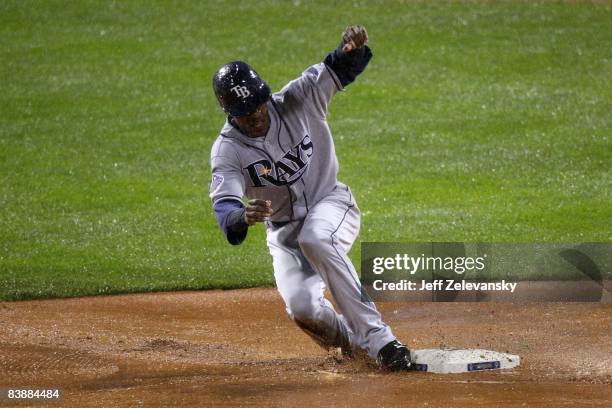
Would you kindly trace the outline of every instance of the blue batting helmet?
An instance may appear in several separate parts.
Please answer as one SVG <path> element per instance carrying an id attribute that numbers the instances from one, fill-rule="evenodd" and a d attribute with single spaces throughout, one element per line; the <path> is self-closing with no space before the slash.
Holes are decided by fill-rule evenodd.
<path id="1" fill-rule="evenodd" d="M 253 113 L 264 103 L 270 98 L 271 94 L 270 88 L 266 82 L 262 80 L 254 69 L 246 63 L 242 61 L 233 61 L 221 67 L 213 76 L 213 88 L 216 96 L 221 106 L 226 113 L 234 117 L 245 116 Z"/>

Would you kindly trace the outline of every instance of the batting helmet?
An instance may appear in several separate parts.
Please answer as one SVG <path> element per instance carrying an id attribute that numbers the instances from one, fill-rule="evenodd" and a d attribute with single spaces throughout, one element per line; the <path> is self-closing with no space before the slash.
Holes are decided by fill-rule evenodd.
<path id="1" fill-rule="evenodd" d="M 266 82 L 262 80 L 254 69 L 246 63 L 242 61 L 233 61 L 220 68 L 213 76 L 213 88 L 216 96 L 223 110 L 228 114 L 236 117 L 249 115 L 256 111 L 259 107 L 269 99 L 271 94 L 270 88 Z"/>

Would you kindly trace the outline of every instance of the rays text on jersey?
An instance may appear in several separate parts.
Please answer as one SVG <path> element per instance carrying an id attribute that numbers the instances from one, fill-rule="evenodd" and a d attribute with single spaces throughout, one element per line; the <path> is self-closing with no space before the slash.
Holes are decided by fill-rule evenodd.
<path id="1" fill-rule="evenodd" d="M 255 187 L 262 187 L 268 183 L 276 186 L 289 185 L 300 179 L 307 167 L 314 150 L 313 144 L 309 136 L 305 135 L 303 139 L 294 147 L 284 154 L 282 158 L 274 163 L 267 159 L 262 159 L 252 163 L 245 167 Z"/>

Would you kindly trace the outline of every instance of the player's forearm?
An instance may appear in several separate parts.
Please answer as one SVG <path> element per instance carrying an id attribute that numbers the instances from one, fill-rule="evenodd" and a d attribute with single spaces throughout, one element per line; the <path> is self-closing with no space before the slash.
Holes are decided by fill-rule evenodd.
<path id="1" fill-rule="evenodd" d="M 219 202 L 215 203 L 214 208 L 217 221 L 219 226 L 226 236 L 229 243 L 233 245 L 237 245 L 242 243 L 246 237 L 248 230 L 248 226 L 244 220 L 245 207 L 236 200 L 224 200 Z"/>
<path id="2" fill-rule="evenodd" d="M 347 86 L 355 80 L 357 76 L 364 71 L 373 55 L 369 47 L 366 45 L 348 52 L 343 52 L 344 42 L 342 41 L 338 47 L 332 52 L 328 54 L 324 60 L 324 62 L 328 67 L 332 69 L 340 81 L 343 87 Z"/>

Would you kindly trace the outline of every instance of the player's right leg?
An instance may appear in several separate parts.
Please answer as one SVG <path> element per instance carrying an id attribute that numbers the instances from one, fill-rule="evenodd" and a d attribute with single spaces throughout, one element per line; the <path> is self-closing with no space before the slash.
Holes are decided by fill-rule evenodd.
<path id="1" fill-rule="evenodd" d="M 285 304 L 289 315 L 301 329 L 323 347 L 340 347 L 345 351 L 350 351 L 352 334 L 345 321 L 334 309 L 330 302 L 323 295 L 325 286 L 320 276 L 313 270 L 299 249 L 297 241 L 297 230 L 302 223 L 295 222 L 276 228 L 269 223 L 267 230 L 267 240 L 269 249 L 272 256 L 275 278 L 278 290 Z"/>
<path id="2" fill-rule="evenodd" d="M 298 241 L 300 249 L 307 261 L 325 283 L 331 295 L 346 319 L 348 324 L 354 335 L 354 344 L 365 350 L 371 358 L 376 359 L 383 347 L 396 339 L 388 325 L 383 322 L 380 314 L 373 303 L 362 289 L 356 270 L 347 253 L 355 240 L 359 231 L 360 214 L 353 197 L 346 186 L 337 188 L 311 208 L 300 230 Z"/>

